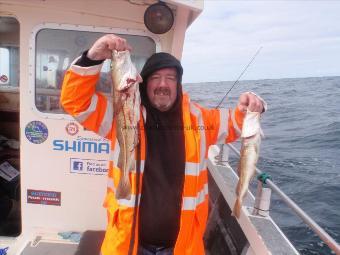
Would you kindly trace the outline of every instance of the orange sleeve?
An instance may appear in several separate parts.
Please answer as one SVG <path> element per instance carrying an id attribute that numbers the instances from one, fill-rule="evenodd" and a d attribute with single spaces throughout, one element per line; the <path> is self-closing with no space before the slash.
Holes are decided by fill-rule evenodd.
<path id="1" fill-rule="evenodd" d="M 208 109 L 203 107 L 196 103 L 194 103 L 195 106 L 201 110 L 203 121 L 203 126 L 198 128 L 205 131 L 206 142 L 207 146 L 209 146 L 216 143 L 218 137 L 220 122 L 219 110 L 217 109 Z"/>
<path id="2" fill-rule="evenodd" d="M 234 142 L 235 141 L 240 137 L 242 129 L 244 117 L 245 117 L 245 113 L 240 111 L 237 106 L 235 109 L 236 110 L 230 109 L 229 108 L 228 125 L 228 135 L 226 139 L 226 143 Z"/>
<path id="3" fill-rule="evenodd" d="M 201 109 L 203 115 L 204 123 L 204 128 L 207 140 L 208 145 L 219 143 L 217 144 L 229 143 L 234 141 L 238 139 L 241 133 L 243 122 L 246 113 L 241 112 L 236 106 L 235 110 L 231 109 L 227 110 L 228 109 L 207 109 L 202 107 L 197 104 L 194 104 Z"/>
<path id="4" fill-rule="evenodd" d="M 97 82 L 99 78 L 99 74 L 93 75 L 84 76 L 77 74 L 71 70 L 68 70 L 65 75 L 62 86 L 60 101 L 63 108 L 67 113 L 73 116 L 77 116 L 80 113 L 84 111 L 89 107 L 92 97 L 95 92 L 96 81 Z"/>
<path id="5" fill-rule="evenodd" d="M 99 79 L 99 71 L 91 74 L 83 74 L 73 70 L 73 65 L 66 73 L 63 82 L 61 93 L 60 101 L 63 108 L 66 112 L 74 117 L 85 129 L 90 130 L 106 138 L 110 138 L 112 132 L 113 114 L 113 105 L 110 105 L 109 102 L 105 96 L 96 92 L 96 85 Z M 81 67 L 76 67 L 75 70 L 82 71 Z"/>

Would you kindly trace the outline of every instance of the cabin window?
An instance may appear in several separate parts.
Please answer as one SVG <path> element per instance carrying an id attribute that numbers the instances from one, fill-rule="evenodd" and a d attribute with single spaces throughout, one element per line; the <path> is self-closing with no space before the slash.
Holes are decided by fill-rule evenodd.
<path id="1" fill-rule="evenodd" d="M 35 69 L 35 104 L 37 109 L 42 112 L 51 113 L 64 113 L 59 103 L 60 93 L 64 75 L 70 64 L 96 41 L 100 37 L 106 33 L 70 30 L 53 29 L 41 29 L 36 36 Z M 148 57 L 156 52 L 156 43 L 150 38 L 145 36 L 133 35 L 120 35 L 128 40 L 129 44 L 133 47 L 132 55 L 132 59 L 139 71 L 140 71 Z M 101 70 L 99 83 L 97 85 L 97 91 L 102 92 L 108 96 L 112 93 L 111 88 L 110 61 L 106 60 Z"/>
<path id="2" fill-rule="evenodd" d="M 0 83 L 3 88 L 3 86 L 14 87 L 18 87 L 19 85 L 19 48 L 16 46 L 5 46 L 0 48 Z"/>
<path id="3" fill-rule="evenodd" d="M 11 17 L 0 17 L 0 70 L 0 90 L 5 89 L 9 87 L 11 88 L 19 86 L 19 46 L 18 48 L 19 40 L 19 23 L 15 18 Z"/>
<path id="4" fill-rule="evenodd" d="M 2 85 L 6 85 L 10 83 L 9 76 L 9 50 L 6 48 L 0 48 L 0 84 Z"/>

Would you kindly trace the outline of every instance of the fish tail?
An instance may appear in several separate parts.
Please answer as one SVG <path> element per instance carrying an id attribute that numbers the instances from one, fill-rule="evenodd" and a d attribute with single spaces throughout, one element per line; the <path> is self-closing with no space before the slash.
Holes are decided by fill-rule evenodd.
<path id="1" fill-rule="evenodd" d="M 234 207 L 232 212 L 232 216 L 234 216 L 238 218 L 240 217 L 240 213 L 242 205 L 242 202 L 238 197 L 234 205 Z"/>

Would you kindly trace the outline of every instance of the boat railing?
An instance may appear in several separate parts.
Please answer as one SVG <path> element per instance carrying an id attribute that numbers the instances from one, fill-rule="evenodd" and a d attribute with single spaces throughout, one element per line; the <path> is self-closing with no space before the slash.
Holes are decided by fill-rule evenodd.
<path id="1" fill-rule="evenodd" d="M 304 223 L 312 229 L 314 233 L 318 235 L 320 238 L 322 240 L 327 244 L 329 248 L 335 252 L 336 254 L 340 254 L 340 246 L 324 229 L 320 226 L 305 212 L 292 200 L 274 183 L 269 179 L 266 180 L 266 185 L 270 187 L 292 210 L 296 214 L 302 219 Z M 237 155 L 240 156 L 240 152 L 239 151 L 235 146 L 231 144 L 227 144 L 232 151 Z M 264 174 L 263 173 L 260 169 L 256 168 L 256 173 L 260 175 L 260 174 Z"/>

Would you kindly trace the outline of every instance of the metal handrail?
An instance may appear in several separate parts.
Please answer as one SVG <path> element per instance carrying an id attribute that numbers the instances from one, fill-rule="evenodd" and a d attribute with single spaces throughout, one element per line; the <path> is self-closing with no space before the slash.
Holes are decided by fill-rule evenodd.
<path id="1" fill-rule="evenodd" d="M 334 251 L 337 255 L 340 255 L 340 245 L 321 227 L 309 216 L 293 201 L 270 180 L 268 178 L 265 183 L 276 192 L 279 196 L 308 226 L 327 244 L 330 249 Z M 231 144 L 227 144 L 239 157 L 240 153 L 236 147 Z M 262 171 L 260 169 L 256 168 L 257 175 L 258 174 L 262 174 Z"/>

